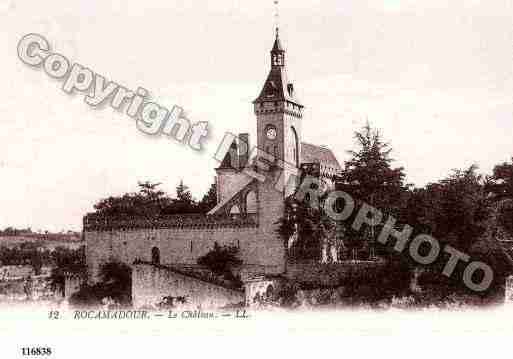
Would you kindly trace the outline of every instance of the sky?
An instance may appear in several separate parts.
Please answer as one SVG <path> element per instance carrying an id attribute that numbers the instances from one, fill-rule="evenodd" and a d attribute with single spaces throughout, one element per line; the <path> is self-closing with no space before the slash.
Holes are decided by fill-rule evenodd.
<path id="1" fill-rule="evenodd" d="M 214 181 L 216 161 L 212 158 L 225 132 L 250 132 L 254 145 L 256 123 L 251 103 L 258 95 L 270 66 L 269 52 L 274 38 L 274 7 L 272 1 L 181 1 L 165 0 L 129 1 L 59 0 L 40 2 L 24 0 L 0 0 L 0 62 L 2 78 L 0 109 L 0 229 L 9 226 L 58 231 L 65 229 L 80 230 L 82 218 L 100 198 L 137 190 L 137 181 L 161 182 L 164 190 L 172 194 L 180 180 L 190 187 L 194 197 L 200 198 Z M 305 108 L 303 120 L 303 141 L 330 147 L 342 164 L 347 158 L 347 150 L 354 148 L 353 133 L 368 120 L 392 145 L 396 166 L 404 166 L 408 182 L 421 186 L 448 176 L 454 168 L 466 168 L 475 162 L 483 173 L 490 173 L 494 165 L 511 159 L 513 155 L 513 131 L 512 1 L 446 0 L 415 1 L 411 0 L 355 1 L 337 0 L 309 1 L 280 0 L 280 36 L 286 51 L 288 73 Z M 16 50 L 19 40 L 27 33 L 38 33 L 47 38 L 53 50 L 132 90 L 140 86 L 150 90 L 151 100 L 169 108 L 179 104 L 192 121 L 208 121 L 210 134 L 201 153 L 164 136 L 148 136 L 137 130 L 133 119 L 107 106 L 96 110 L 85 104 L 81 92 L 70 96 L 61 90 L 62 82 L 51 78 L 44 71 L 21 63 Z"/>

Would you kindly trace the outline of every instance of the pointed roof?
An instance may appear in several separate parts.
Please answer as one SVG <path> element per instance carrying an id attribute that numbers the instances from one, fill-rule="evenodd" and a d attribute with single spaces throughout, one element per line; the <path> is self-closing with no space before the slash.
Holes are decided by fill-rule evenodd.
<path id="1" fill-rule="evenodd" d="M 271 52 L 273 53 L 278 52 L 285 52 L 285 51 L 282 46 L 279 37 L 279 30 L 280 29 L 276 28 L 276 35 L 273 47 Z"/>
<path id="2" fill-rule="evenodd" d="M 303 107 L 295 96 L 293 85 L 288 80 L 286 69 L 285 65 L 273 65 L 272 63 L 270 72 L 258 97 L 252 103 L 259 103 L 267 101 L 288 101 L 300 106 Z M 279 37 L 277 28 L 274 44 L 271 53 L 271 57 L 277 53 L 284 55 L 285 51 L 282 46 Z"/>
<path id="3" fill-rule="evenodd" d="M 258 103 L 266 101 L 287 101 L 292 102 L 302 107 L 303 107 L 298 100 L 294 96 L 292 84 L 288 82 L 287 75 L 286 71 L 284 67 L 273 67 L 270 72 L 258 97 L 252 103 Z"/>
<path id="4" fill-rule="evenodd" d="M 238 147 L 236 141 L 234 140 L 230 146 L 228 151 L 226 152 L 225 156 L 220 165 L 218 169 L 228 169 L 237 167 L 237 163 L 236 163 L 238 152 Z"/>

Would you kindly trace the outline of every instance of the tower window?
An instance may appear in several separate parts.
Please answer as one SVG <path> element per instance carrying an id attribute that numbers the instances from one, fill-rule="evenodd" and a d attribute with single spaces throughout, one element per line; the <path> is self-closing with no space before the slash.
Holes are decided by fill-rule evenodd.
<path id="1" fill-rule="evenodd" d="M 230 214 L 233 216 L 234 215 L 240 215 L 241 211 L 240 212 L 240 207 L 237 205 L 233 205 L 235 206 L 232 206 L 230 210 Z"/>
<path id="2" fill-rule="evenodd" d="M 283 65 L 283 55 L 281 54 L 275 54 L 273 57 L 273 63 L 275 66 L 279 66 Z"/>
<path id="3" fill-rule="evenodd" d="M 151 251 L 152 263 L 153 264 L 160 264 L 160 251 L 157 247 L 153 247 Z"/>
<path id="4" fill-rule="evenodd" d="M 291 127 L 293 144 L 293 160 L 296 167 L 297 168 L 299 168 L 299 160 L 300 162 L 299 154 L 300 156 L 299 149 L 299 139 L 296 131 L 294 127 Z"/>
<path id="5" fill-rule="evenodd" d="M 250 213 L 249 214 L 258 212 L 257 211 L 257 200 L 255 192 L 253 190 L 249 192 L 248 192 L 246 196 L 245 203 L 246 201 L 246 213 Z"/>
<path id="6" fill-rule="evenodd" d="M 292 83 L 288 83 L 290 84 L 287 84 L 287 90 L 290 96 L 293 96 L 294 92 L 294 87 Z M 296 107 L 294 106 L 296 105 L 292 104 L 294 108 Z"/>

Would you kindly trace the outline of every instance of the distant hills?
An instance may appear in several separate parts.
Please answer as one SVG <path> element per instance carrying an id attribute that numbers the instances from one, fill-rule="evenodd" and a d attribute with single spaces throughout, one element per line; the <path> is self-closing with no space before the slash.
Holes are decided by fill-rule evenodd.
<path id="1" fill-rule="evenodd" d="M 43 247 L 52 248 L 60 246 L 71 248 L 79 248 L 83 243 L 81 233 L 71 231 L 60 233 L 40 233 L 32 232 L 29 230 L 14 230 L 7 228 L 9 229 L 0 232 L 0 246 L 4 246 L 11 247 L 19 245 L 23 243 L 32 243 L 40 245 Z"/>

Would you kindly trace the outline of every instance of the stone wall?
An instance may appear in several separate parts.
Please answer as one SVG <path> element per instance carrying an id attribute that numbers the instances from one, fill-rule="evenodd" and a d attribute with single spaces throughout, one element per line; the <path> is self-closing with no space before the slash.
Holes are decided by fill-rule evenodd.
<path id="1" fill-rule="evenodd" d="M 4 266 L 0 266 L 0 280 L 20 279 L 34 275 L 34 269 L 32 265 L 6 265 Z"/>
<path id="2" fill-rule="evenodd" d="M 510 303 L 513 302 L 513 276 L 509 276 L 506 280 L 505 291 L 505 297 L 506 301 Z"/>
<path id="3" fill-rule="evenodd" d="M 278 273 L 282 273 L 285 268 L 284 264 L 285 258 L 285 248 L 283 239 L 277 233 L 278 226 L 277 222 L 283 215 L 285 206 L 283 193 L 277 190 L 274 184 L 282 180 L 280 171 L 277 171 L 268 175 L 267 180 L 263 183 L 259 183 L 258 192 L 258 213 L 259 223 L 258 232 L 259 244 L 265 247 L 261 250 L 270 262 L 280 264 L 280 269 Z"/>
<path id="4" fill-rule="evenodd" d="M 161 302 L 164 297 L 169 296 L 177 297 L 180 296 L 187 296 L 187 302 L 184 306 L 190 308 L 213 309 L 238 304 L 245 301 L 244 290 L 236 290 L 218 285 L 180 273 L 170 268 L 148 264 L 133 264 L 132 281 L 132 297 L 134 308 L 148 307 L 152 307 Z"/>
<path id="5" fill-rule="evenodd" d="M 84 282 L 84 276 L 72 273 L 66 273 L 65 275 L 64 290 L 64 297 L 65 299 L 69 299 L 73 294 L 79 291 L 81 287 Z"/>
<path id="6" fill-rule="evenodd" d="M 239 187 L 239 184 L 242 183 L 248 179 L 248 175 L 238 169 L 230 168 L 220 168 L 216 170 L 217 174 L 216 180 L 217 196 L 217 202 L 220 203 L 228 199 L 232 193 L 233 189 Z"/>
<path id="7" fill-rule="evenodd" d="M 33 276 L 20 279 L 8 280 L 0 281 L 0 303 L 23 301 L 48 301 L 52 302 L 61 296 L 54 291 L 49 275 L 42 276 Z"/>
<path id="8" fill-rule="evenodd" d="M 258 306 L 261 302 L 266 300 L 273 299 L 276 293 L 278 293 L 280 288 L 284 284 L 285 280 L 280 277 L 275 277 L 275 278 L 263 276 L 248 278 L 244 279 L 245 305 L 249 307 Z"/>
<path id="9" fill-rule="evenodd" d="M 272 255 L 272 251 L 279 251 L 282 242 L 273 237 L 269 239 L 260 237 L 258 227 L 231 227 L 227 226 L 214 228 L 175 228 L 145 229 L 94 231 L 85 231 L 86 247 L 86 257 L 89 281 L 95 281 L 102 264 L 114 260 L 131 265 L 137 259 L 148 262 L 152 261 L 152 248 L 158 248 L 161 264 L 197 264 L 197 259 L 213 249 L 215 241 L 221 245 L 236 245 L 240 251 L 240 257 L 246 268 L 257 268 L 267 273 L 276 273 L 281 271 L 283 256 Z"/>
<path id="10" fill-rule="evenodd" d="M 373 278 L 378 277 L 383 268 L 386 264 L 384 260 L 370 261 L 351 261 L 353 260 L 342 261 L 338 263 L 322 264 L 317 261 L 309 260 L 291 262 L 287 263 L 287 271 L 285 275 L 287 279 L 307 285 L 329 286 L 336 287 L 352 282 L 359 282 L 364 283 Z"/>

